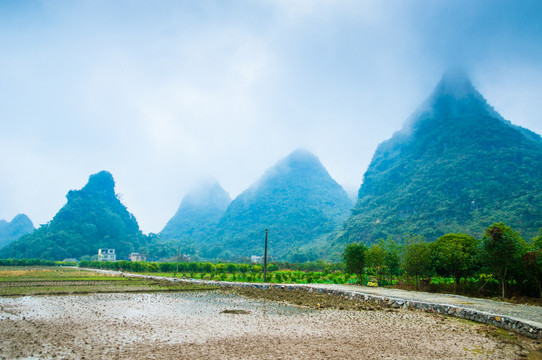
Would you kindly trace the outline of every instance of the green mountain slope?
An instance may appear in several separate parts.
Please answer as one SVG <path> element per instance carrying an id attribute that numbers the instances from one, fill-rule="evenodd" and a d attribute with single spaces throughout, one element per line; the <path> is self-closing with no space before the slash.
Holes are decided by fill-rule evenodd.
<path id="1" fill-rule="evenodd" d="M 348 215 L 352 204 L 342 187 L 333 180 L 316 156 L 306 150 L 301 149 L 294 152 L 271 168 L 253 185 L 233 200 L 219 223 L 214 243 L 208 243 L 208 256 L 228 257 L 233 255 L 238 257 L 256 255 L 263 255 L 265 228 L 269 229 L 269 254 L 274 257 L 283 258 L 297 247 L 313 243 L 318 239 L 334 230 Z"/>
<path id="2" fill-rule="evenodd" d="M 59 260 L 66 258 L 79 258 L 84 255 L 96 255 L 99 248 L 116 248 L 117 258 L 127 257 L 130 252 L 136 250 L 141 246 L 145 245 L 146 237 L 141 232 L 134 216 L 128 212 L 126 208 L 117 197 L 114 190 L 115 184 L 113 177 L 108 171 L 102 171 L 89 177 L 88 183 L 80 190 L 72 190 L 67 193 L 67 204 L 62 207 L 48 224 L 42 226 L 31 234 L 24 236 L 0 251 L 0 257 L 33 258 L 43 258 Z"/>
<path id="3" fill-rule="evenodd" d="M 465 232 L 479 237 L 484 228 L 497 221 L 503 221 L 519 231 L 525 238 L 533 237 L 542 225 L 542 140 L 540 136 L 526 129 L 516 126 L 505 120 L 489 105 L 464 74 L 456 72 L 450 72 L 445 74 L 431 96 L 411 118 L 400 131 L 378 146 L 359 191 L 358 201 L 334 244 L 338 245 L 356 241 L 373 242 L 379 238 L 392 237 L 400 241 L 406 234 L 421 234 L 428 239 L 435 239 L 443 234 L 451 232 Z"/>
<path id="4" fill-rule="evenodd" d="M 11 222 L 8 222 L 4 220 L 0 220 L 0 249 L 14 241 L 18 239 L 22 236 L 30 233 L 35 230 L 32 221 L 24 214 L 19 214 L 13 218 Z"/>
<path id="5" fill-rule="evenodd" d="M 183 199 L 176 213 L 168 222 L 160 234 L 163 240 L 175 239 L 179 240 L 189 238 L 195 240 L 209 236 L 214 231 L 217 224 L 231 202 L 231 199 L 226 191 L 220 185 L 216 180 L 210 180 L 201 183 L 189 192 Z"/>

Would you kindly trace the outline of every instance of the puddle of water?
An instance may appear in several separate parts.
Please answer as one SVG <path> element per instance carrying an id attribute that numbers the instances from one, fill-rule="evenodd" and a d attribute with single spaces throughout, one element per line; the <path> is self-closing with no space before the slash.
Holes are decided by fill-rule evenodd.
<path id="1" fill-rule="evenodd" d="M 280 333 L 282 324 L 291 322 L 295 332 L 307 315 L 311 316 L 317 311 L 276 302 L 243 298 L 237 295 L 216 291 L 202 292 L 119 294 L 101 294 L 54 296 L 32 296 L 16 298 L 0 298 L 0 318 L 9 318 L 13 320 L 44 321 L 57 327 L 82 328 L 84 332 L 90 331 L 96 339 L 97 343 L 107 343 L 125 346 L 138 341 L 142 338 L 159 341 L 182 342 L 202 342 L 212 338 L 227 338 L 233 334 L 238 336 L 249 333 L 258 333 L 269 327 Z M 224 310 L 241 310 L 244 314 L 223 313 Z"/>
<path id="2" fill-rule="evenodd" d="M 293 316 L 314 313 L 314 310 L 266 300 L 248 299 L 239 296 L 218 291 L 207 291 L 203 292 L 163 293 L 119 294 L 102 294 L 55 296 L 32 296 L 0 299 L 0 305 L 6 309 L 16 307 L 24 308 L 25 316 L 40 319 L 61 318 L 67 316 L 85 316 L 88 312 L 109 317 L 110 319 L 137 320 L 143 316 L 160 317 L 167 313 L 177 317 L 205 317 L 218 314 L 225 310 L 243 310 L 257 316 Z M 3 315 L 7 315 L 13 311 L 5 311 Z M 75 306 L 78 311 L 73 312 Z"/>

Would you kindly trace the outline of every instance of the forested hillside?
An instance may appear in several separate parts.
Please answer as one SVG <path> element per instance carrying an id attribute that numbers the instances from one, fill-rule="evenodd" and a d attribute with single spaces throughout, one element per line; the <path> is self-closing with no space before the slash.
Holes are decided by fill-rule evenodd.
<path id="1" fill-rule="evenodd" d="M 399 241 L 409 234 L 422 235 L 429 240 L 434 240 L 443 234 L 461 232 L 480 237 L 480 231 L 495 222 L 505 222 L 520 232 L 524 238 L 534 237 L 542 224 L 542 141 L 540 136 L 526 129 L 514 125 L 500 116 L 474 87 L 462 72 L 450 72 L 445 74 L 431 96 L 394 136 L 378 146 L 359 191 L 359 197 L 352 214 L 333 242 L 332 246 L 342 246 L 353 241 L 371 243 L 380 238 L 390 237 Z"/>
<path id="2" fill-rule="evenodd" d="M 146 245 L 147 237 L 141 233 L 137 221 L 116 196 L 113 176 L 108 171 L 102 171 L 89 177 L 88 183 L 80 190 L 70 190 L 67 195 L 67 203 L 59 210 L 50 223 L 43 225 L 32 233 L 21 238 L 0 251 L 0 256 L 4 257 L 27 258 L 41 258 L 59 260 L 66 258 L 79 258 L 85 255 L 96 255 L 99 248 L 115 248 L 118 258 L 127 257 L 130 252 L 135 251 L 140 247 Z"/>
<path id="3" fill-rule="evenodd" d="M 352 204 L 342 187 L 334 181 L 316 156 L 306 150 L 301 149 L 294 152 L 271 168 L 254 184 L 232 201 L 218 225 L 216 237 L 208 245 L 208 257 L 220 256 L 225 258 L 239 256 L 263 255 L 265 228 L 269 229 L 269 254 L 275 257 L 282 258 L 295 251 L 301 246 L 313 244 L 317 240 L 336 229 L 348 215 Z"/>

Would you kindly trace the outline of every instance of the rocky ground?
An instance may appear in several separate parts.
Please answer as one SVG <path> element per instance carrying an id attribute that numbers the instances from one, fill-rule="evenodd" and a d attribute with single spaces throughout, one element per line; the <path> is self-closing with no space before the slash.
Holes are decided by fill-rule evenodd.
<path id="1" fill-rule="evenodd" d="M 540 345 L 536 341 L 520 337 L 488 326 L 432 314 L 403 310 L 380 309 L 335 297 L 304 292 L 246 289 L 195 293 L 137 294 L 109 294 L 0 298 L 0 358 L 129 359 L 168 359 L 173 358 L 218 359 L 357 359 L 410 358 L 414 359 L 457 358 L 503 359 L 524 358 L 538 358 Z"/>

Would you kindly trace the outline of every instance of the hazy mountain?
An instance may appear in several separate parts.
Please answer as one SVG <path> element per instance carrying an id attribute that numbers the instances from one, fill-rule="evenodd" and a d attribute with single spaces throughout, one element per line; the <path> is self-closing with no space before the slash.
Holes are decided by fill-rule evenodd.
<path id="1" fill-rule="evenodd" d="M 209 179 L 200 183 L 184 197 L 176 213 L 168 222 L 160 234 L 163 240 L 190 238 L 194 240 L 210 236 L 231 202 L 229 195 L 220 185 L 215 179 Z"/>
<path id="2" fill-rule="evenodd" d="M 343 244 L 354 241 L 372 242 L 379 238 L 390 236 L 398 240 L 409 234 L 421 234 L 431 240 L 447 232 L 464 232 L 479 236 L 486 227 L 496 221 L 503 221 L 519 231 L 527 238 L 535 235 L 542 222 L 542 140 L 540 136 L 526 129 L 514 125 L 503 119 L 474 87 L 463 72 L 446 72 L 430 97 L 406 123 L 403 129 L 378 146 L 371 163 L 365 174 L 352 215 L 346 222 L 335 244 Z"/>
<path id="3" fill-rule="evenodd" d="M 3 257 L 9 256 L 31 258 L 45 258 L 59 260 L 66 258 L 78 258 L 84 255 L 96 255 L 99 248 L 116 248 L 117 258 L 125 257 L 132 251 L 136 250 L 146 242 L 146 237 L 141 232 L 134 216 L 130 214 L 115 194 L 115 183 L 112 175 L 105 170 L 89 177 L 88 183 L 80 190 L 70 190 L 67 195 L 67 203 L 59 210 L 50 223 L 43 225 L 31 234 L 24 236 L 3 249 L 0 253 Z"/>
<path id="4" fill-rule="evenodd" d="M 24 214 L 19 214 L 13 218 L 11 222 L 8 222 L 4 220 L 0 220 L 0 249 L 14 241 L 18 239 L 22 236 L 31 233 L 34 229 L 32 221 Z"/>
<path id="5" fill-rule="evenodd" d="M 348 216 L 352 203 L 341 186 L 334 181 L 315 155 L 306 150 L 301 149 L 294 152 L 271 168 L 254 184 L 232 201 L 219 223 L 215 245 L 209 244 L 209 256 L 241 256 L 262 255 L 266 228 L 269 229 L 269 255 L 283 259 L 290 252 L 303 245 L 312 244 L 318 239 L 334 230 Z"/>

